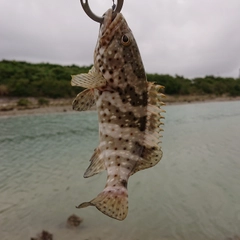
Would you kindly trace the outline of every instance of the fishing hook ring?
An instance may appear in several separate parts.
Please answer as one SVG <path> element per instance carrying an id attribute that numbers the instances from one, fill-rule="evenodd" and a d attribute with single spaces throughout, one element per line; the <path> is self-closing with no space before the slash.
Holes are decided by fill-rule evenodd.
<path id="1" fill-rule="evenodd" d="M 102 23 L 103 21 L 103 17 L 100 17 L 94 14 L 91 10 L 88 3 L 88 0 L 80 0 L 82 7 L 87 15 L 93 20 L 99 23 Z M 123 4 L 124 0 L 118 0 L 117 3 L 117 5 L 114 11 L 112 12 L 115 13 L 119 13 L 121 11 Z"/>

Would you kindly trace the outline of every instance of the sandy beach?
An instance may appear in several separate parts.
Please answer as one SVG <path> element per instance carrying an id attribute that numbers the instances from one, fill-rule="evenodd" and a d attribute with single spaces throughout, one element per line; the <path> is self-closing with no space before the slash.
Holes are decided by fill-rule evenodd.
<path id="1" fill-rule="evenodd" d="M 45 114 L 59 112 L 66 112 L 73 111 L 72 107 L 72 103 L 73 99 L 46 99 L 48 104 L 39 105 L 38 99 L 34 98 L 0 98 L 0 116 L 13 116 L 18 115 L 41 114 Z M 222 96 L 207 95 L 201 96 L 196 95 L 192 96 L 166 96 L 164 99 L 164 103 L 167 105 L 187 104 L 191 103 L 202 102 L 200 103 L 209 102 L 232 101 L 236 101 L 240 100 L 240 96 L 236 97 Z M 27 99 L 29 103 L 25 106 L 18 105 L 18 101 L 22 99 Z"/>

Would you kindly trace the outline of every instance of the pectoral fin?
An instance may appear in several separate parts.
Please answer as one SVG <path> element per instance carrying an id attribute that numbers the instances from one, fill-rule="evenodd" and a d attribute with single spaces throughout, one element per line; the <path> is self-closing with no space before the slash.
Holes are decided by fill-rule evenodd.
<path id="1" fill-rule="evenodd" d="M 104 86 L 106 85 L 106 81 L 103 77 L 102 75 L 97 72 L 96 71 L 94 66 L 88 71 L 90 72 L 76 75 L 72 75 L 71 85 L 74 86 L 78 86 L 83 87 L 89 89 L 99 88 Z"/>
<path id="2" fill-rule="evenodd" d="M 78 94 L 74 100 L 72 104 L 73 110 L 80 111 L 84 111 L 88 110 L 95 104 L 94 91 L 95 90 L 90 89 L 86 89 Z"/>

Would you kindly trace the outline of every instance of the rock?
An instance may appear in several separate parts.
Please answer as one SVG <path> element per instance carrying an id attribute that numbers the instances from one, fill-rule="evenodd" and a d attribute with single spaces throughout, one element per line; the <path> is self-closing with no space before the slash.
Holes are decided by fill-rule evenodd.
<path id="1" fill-rule="evenodd" d="M 80 225 L 80 223 L 84 220 L 82 219 L 76 215 L 74 214 L 70 216 L 69 217 L 67 220 L 67 226 L 76 227 Z"/>
<path id="2" fill-rule="evenodd" d="M 42 233 L 38 234 L 36 238 L 31 238 L 31 240 L 53 240 L 53 234 L 52 234 L 47 231 L 43 230 Z"/>

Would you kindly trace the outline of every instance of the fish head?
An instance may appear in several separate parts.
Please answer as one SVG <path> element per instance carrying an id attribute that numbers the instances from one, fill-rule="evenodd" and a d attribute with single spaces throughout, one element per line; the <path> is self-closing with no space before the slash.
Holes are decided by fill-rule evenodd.
<path id="1" fill-rule="evenodd" d="M 146 77 L 145 72 L 137 44 L 131 30 L 128 25 L 125 19 L 121 13 L 115 13 L 112 9 L 108 9 L 103 16 L 103 21 L 100 26 L 99 35 L 94 54 L 94 64 L 95 68 L 107 81 L 109 85 L 113 85 L 118 86 L 125 83 L 126 79 L 125 75 L 133 74 L 138 77 L 145 79 Z"/>

